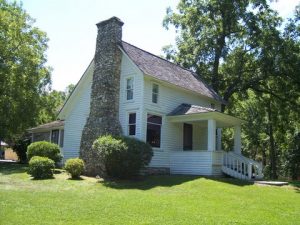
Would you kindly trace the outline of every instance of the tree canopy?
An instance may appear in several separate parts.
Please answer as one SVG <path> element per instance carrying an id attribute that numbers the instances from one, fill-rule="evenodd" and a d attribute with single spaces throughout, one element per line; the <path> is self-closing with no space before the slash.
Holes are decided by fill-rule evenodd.
<path id="1" fill-rule="evenodd" d="M 255 158 L 261 158 L 267 169 L 267 174 L 276 179 L 282 168 L 285 153 L 297 148 L 292 146 L 292 141 L 300 126 L 300 77 L 299 73 L 300 55 L 300 45 L 299 6 L 295 10 L 294 17 L 284 21 L 277 12 L 271 9 L 268 0 L 243 0 L 239 1 L 225 0 L 181 0 L 175 11 L 169 8 L 163 24 L 167 29 L 173 25 L 177 31 L 176 45 L 164 47 L 166 58 L 194 71 L 202 77 L 228 102 L 228 106 L 223 105 L 222 110 L 250 120 L 244 127 L 243 146 L 243 152 Z M 225 146 L 230 147 L 230 141 Z M 223 132 L 228 136 L 230 132 Z"/>
<path id="2" fill-rule="evenodd" d="M 51 90 L 51 69 L 46 64 L 46 52 L 48 39 L 45 32 L 34 26 L 34 19 L 31 18 L 22 7 L 22 5 L 15 2 L 11 3 L 5 0 L 0 0 L 0 97 L 0 140 L 4 139 L 8 142 L 13 142 L 17 139 L 22 136 L 27 128 L 51 121 L 56 119 L 57 114 L 64 102 L 73 89 L 74 85 L 69 85 L 64 92 L 60 91 Z"/>
<path id="3" fill-rule="evenodd" d="M 5 0 L 0 0 L 0 25 L 1 29 L 0 34 L 0 112 L 1 115 L 0 120 L 1 127 L 0 132 L 0 138 L 10 138 L 14 135 L 22 132 L 27 128 L 35 124 L 35 119 L 38 115 L 40 102 L 42 94 L 49 90 L 51 82 L 50 73 L 50 69 L 45 65 L 46 61 L 47 38 L 46 34 L 33 25 L 34 21 L 22 8 L 18 3 L 10 3 Z"/>

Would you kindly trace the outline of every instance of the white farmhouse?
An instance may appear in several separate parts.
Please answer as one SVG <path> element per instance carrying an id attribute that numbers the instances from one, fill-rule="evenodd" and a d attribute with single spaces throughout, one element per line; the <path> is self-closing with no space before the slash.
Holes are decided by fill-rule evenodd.
<path id="1" fill-rule="evenodd" d="M 245 179 L 261 177 L 261 164 L 241 155 L 241 124 L 243 120 L 220 112 L 221 104 L 225 104 L 220 96 L 196 74 L 188 70 L 121 40 L 122 28 L 123 24 L 117 17 L 98 23 L 98 31 L 96 55 L 89 65 L 70 96 L 59 113 L 58 118 L 60 122 L 54 122 L 30 129 L 33 141 L 42 140 L 48 140 L 60 144 L 65 160 L 69 158 L 78 157 L 83 144 L 83 133 L 92 130 L 89 124 L 96 126 L 105 122 L 102 117 L 97 120 L 97 110 L 101 110 L 109 105 L 118 109 L 115 115 L 118 119 L 123 134 L 134 137 L 149 143 L 154 148 L 154 155 L 149 166 L 152 170 L 165 171 L 173 174 L 218 175 L 225 173 L 238 178 Z M 221 132 L 223 127 L 234 127 L 234 150 L 227 153 L 221 150 Z M 117 96 L 105 96 L 110 90 L 101 95 L 96 94 L 101 89 L 109 88 L 110 82 L 106 80 L 105 75 L 117 77 L 117 88 L 111 91 L 117 90 Z M 120 54 L 112 57 L 120 57 L 116 62 L 106 61 L 106 51 L 110 51 L 110 45 L 113 50 L 110 54 Z M 111 97 L 116 99 L 106 102 Z M 99 82 L 98 86 L 92 82 Z M 105 88 L 101 85 L 106 82 Z M 116 40 L 110 43 L 110 39 Z M 114 65 L 117 69 L 111 68 Z M 103 76 L 103 71 L 107 71 Z"/>

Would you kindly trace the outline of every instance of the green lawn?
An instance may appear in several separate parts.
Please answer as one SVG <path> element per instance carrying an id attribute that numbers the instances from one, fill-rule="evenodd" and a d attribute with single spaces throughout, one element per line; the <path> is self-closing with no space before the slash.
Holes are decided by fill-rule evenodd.
<path id="1" fill-rule="evenodd" d="M 140 181 L 124 182 L 126 181 L 114 182 L 104 181 L 85 177 L 81 180 L 69 180 L 65 173 L 55 174 L 55 179 L 41 180 L 33 180 L 24 172 L 26 167 L 18 165 L 1 163 L 0 168 L 0 224 L 14 224 L 18 225 L 29 224 L 137 224 L 243 224 L 300 224 L 300 191 L 296 186 L 280 187 L 259 186 L 227 178 L 217 179 L 189 176 L 152 176 Z"/>

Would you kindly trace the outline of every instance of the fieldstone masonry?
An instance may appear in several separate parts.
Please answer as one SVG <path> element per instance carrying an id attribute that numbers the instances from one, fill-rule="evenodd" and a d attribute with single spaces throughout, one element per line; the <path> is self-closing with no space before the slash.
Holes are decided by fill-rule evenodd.
<path id="1" fill-rule="evenodd" d="M 104 175 L 99 173 L 100 168 L 96 168 L 95 163 L 93 163 L 94 158 L 91 150 L 94 140 L 100 136 L 105 134 L 118 135 L 122 134 L 121 126 L 119 120 L 119 98 L 121 63 L 121 52 L 118 46 L 121 42 L 122 38 L 122 29 L 123 23 L 120 19 L 113 17 L 97 24 L 98 30 L 95 55 L 94 60 L 95 66 L 93 78 L 91 94 L 90 113 L 82 132 L 80 151 L 80 157 L 85 161 L 86 173 L 88 175 Z"/>

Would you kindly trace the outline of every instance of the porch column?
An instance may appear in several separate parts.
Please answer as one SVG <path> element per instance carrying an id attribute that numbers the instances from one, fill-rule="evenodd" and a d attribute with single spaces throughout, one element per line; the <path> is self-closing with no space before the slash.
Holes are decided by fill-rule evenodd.
<path id="1" fill-rule="evenodd" d="M 212 119 L 211 119 L 209 120 L 208 121 L 208 133 L 207 138 L 208 136 L 207 143 L 208 151 L 215 151 L 216 149 L 216 121 Z"/>
<path id="2" fill-rule="evenodd" d="M 222 150 L 222 128 L 217 128 L 217 149 L 218 151 Z"/>
<path id="3" fill-rule="evenodd" d="M 238 125 L 234 127 L 234 152 L 240 154 L 241 154 L 241 127 L 242 126 Z"/>

